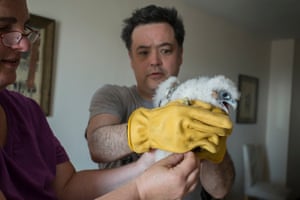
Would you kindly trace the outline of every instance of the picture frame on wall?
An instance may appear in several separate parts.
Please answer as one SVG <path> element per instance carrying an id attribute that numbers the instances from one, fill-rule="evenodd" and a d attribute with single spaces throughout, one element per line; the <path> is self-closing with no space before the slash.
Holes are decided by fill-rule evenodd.
<path id="1" fill-rule="evenodd" d="M 16 82 L 12 85 L 7 88 L 9 89 L 21 93 L 24 95 L 33 99 L 40 105 L 46 116 L 49 116 L 51 111 L 52 92 L 53 60 L 54 45 L 55 31 L 55 20 L 32 14 L 30 14 L 30 18 L 28 26 L 35 30 L 39 31 L 40 35 L 39 39 L 31 45 L 29 52 L 22 53 L 22 57 L 19 65 L 17 71 L 17 77 Z"/>
<path id="2" fill-rule="evenodd" d="M 252 123 L 256 123 L 257 117 L 257 108 L 258 92 L 259 82 L 258 78 L 246 75 L 240 74 L 238 77 L 238 88 L 241 94 L 237 109 L 237 113 L 236 120 L 237 123 L 245 123 L 249 124 Z"/>

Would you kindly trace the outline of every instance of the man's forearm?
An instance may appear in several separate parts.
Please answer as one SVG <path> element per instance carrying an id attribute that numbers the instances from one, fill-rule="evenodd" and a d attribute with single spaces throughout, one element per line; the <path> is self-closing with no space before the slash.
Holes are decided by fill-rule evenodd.
<path id="1" fill-rule="evenodd" d="M 233 184 L 235 176 L 235 172 L 233 163 L 229 154 L 226 151 L 226 154 L 222 162 L 218 164 L 215 164 L 209 161 L 205 160 L 201 161 L 201 165 L 200 178 L 202 186 L 204 187 L 206 191 L 212 195 L 213 197 L 218 199 L 223 197 L 228 194 Z"/>
<path id="2" fill-rule="evenodd" d="M 95 130 L 88 139 L 88 143 L 92 159 L 96 162 L 109 162 L 114 161 L 127 155 L 131 152 L 131 151 L 128 146 L 127 139 L 127 124 L 122 124 L 118 125 L 110 125 L 101 127 Z"/>

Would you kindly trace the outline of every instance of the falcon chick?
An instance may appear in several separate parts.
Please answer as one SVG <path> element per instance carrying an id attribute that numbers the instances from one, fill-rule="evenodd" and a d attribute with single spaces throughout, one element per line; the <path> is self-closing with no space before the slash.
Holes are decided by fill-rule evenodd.
<path id="1" fill-rule="evenodd" d="M 200 100 L 218 107 L 225 111 L 227 113 L 229 113 L 230 109 L 236 109 L 237 105 L 237 101 L 240 95 L 236 86 L 234 82 L 222 75 L 218 75 L 213 77 L 207 77 L 201 76 L 196 78 L 190 79 L 182 83 L 180 83 L 178 79 L 173 76 L 170 77 L 159 85 L 153 98 L 154 104 L 155 107 L 159 107 L 164 105 L 171 101 L 182 99 L 188 104 L 190 100 Z M 155 153 L 156 161 L 161 159 L 165 157 L 171 153 L 164 151 L 158 149 Z"/>

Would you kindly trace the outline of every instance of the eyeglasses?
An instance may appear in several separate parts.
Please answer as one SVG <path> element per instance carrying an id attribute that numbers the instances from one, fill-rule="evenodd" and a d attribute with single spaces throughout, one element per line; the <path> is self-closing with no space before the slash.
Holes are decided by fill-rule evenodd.
<path id="1" fill-rule="evenodd" d="M 17 31 L 13 31 L 1 34 L 1 36 L 2 42 L 4 46 L 10 47 L 14 45 L 19 44 L 23 37 L 27 37 L 28 40 L 32 43 L 33 43 L 40 37 L 40 33 L 38 31 L 34 30 L 31 28 L 27 26 L 28 27 L 25 27 L 24 33 L 19 32 Z"/>

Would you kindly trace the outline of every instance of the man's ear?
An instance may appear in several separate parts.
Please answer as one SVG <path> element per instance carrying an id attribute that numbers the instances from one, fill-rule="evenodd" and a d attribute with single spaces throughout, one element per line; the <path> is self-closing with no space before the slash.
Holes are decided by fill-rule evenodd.
<path id="1" fill-rule="evenodd" d="M 128 56 L 131 60 L 132 55 L 130 50 L 128 50 L 127 52 L 128 54 Z"/>

